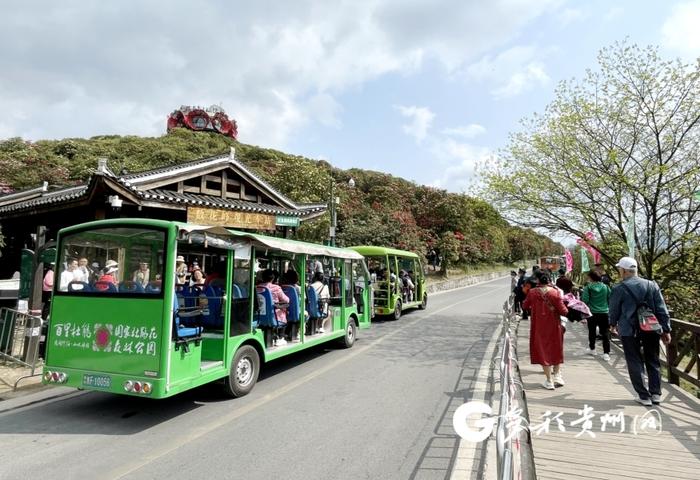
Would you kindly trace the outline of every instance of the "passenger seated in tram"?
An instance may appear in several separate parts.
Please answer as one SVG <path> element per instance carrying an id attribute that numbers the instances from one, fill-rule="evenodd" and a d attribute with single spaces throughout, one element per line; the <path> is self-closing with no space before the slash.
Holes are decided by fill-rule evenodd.
<path id="1" fill-rule="evenodd" d="M 281 281 L 281 285 L 288 285 L 293 286 L 299 295 L 301 294 L 301 288 L 299 284 L 299 277 L 298 273 L 294 270 L 290 269 L 283 275 Z"/>
<path id="2" fill-rule="evenodd" d="M 400 280 L 402 287 L 403 297 L 405 302 L 412 302 L 414 297 L 415 286 L 409 274 L 404 269 L 400 273 Z"/>
<path id="3" fill-rule="evenodd" d="M 143 262 L 139 262 L 139 267 L 133 274 L 132 279 L 135 283 L 139 284 L 144 288 L 148 285 L 150 276 L 149 263 L 141 261 Z"/>
<path id="4" fill-rule="evenodd" d="M 204 272 L 198 267 L 197 267 L 193 269 L 192 274 L 190 281 L 190 286 L 201 285 L 205 285 L 205 279 Z"/>
<path id="5" fill-rule="evenodd" d="M 273 303 L 275 304 L 275 315 L 279 328 L 286 327 L 287 322 L 286 315 L 286 306 L 289 302 L 289 298 L 284 293 L 282 289 L 279 285 L 273 283 L 274 277 L 273 270 L 267 269 L 261 273 L 261 281 L 258 285 L 258 287 L 267 288 L 271 294 Z M 276 346 L 286 345 L 286 339 L 277 337 Z"/>
<path id="6" fill-rule="evenodd" d="M 226 266 L 225 262 L 220 262 L 214 265 L 212 273 L 206 276 L 205 285 L 210 285 L 216 287 L 224 288 L 226 279 Z"/>
<path id="7" fill-rule="evenodd" d="M 295 341 L 299 339 L 299 322 L 308 316 L 308 312 L 304 311 L 299 307 L 299 303 L 301 300 L 301 288 L 299 284 L 299 275 L 295 270 L 289 269 L 286 273 L 282 275 L 280 282 L 281 287 L 284 291 L 289 292 L 290 302 L 290 308 L 292 308 L 292 301 L 290 287 L 296 292 L 296 301 L 297 315 L 290 314 L 289 308 L 287 312 L 288 323 L 285 332 L 285 338 L 289 341 Z"/>
<path id="8" fill-rule="evenodd" d="M 76 279 L 76 271 L 78 267 L 78 261 L 75 259 L 69 259 L 66 263 L 66 270 L 63 271 L 60 276 L 59 291 L 67 291 L 70 283 Z"/>
<path id="9" fill-rule="evenodd" d="M 184 256 L 178 255 L 176 259 L 176 267 L 175 271 L 176 279 L 176 284 L 183 285 L 186 283 L 188 275 L 188 267 L 185 261 Z"/>
<path id="10" fill-rule="evenodd" d="M 103 271 L 104 273 L 99 277 L 98 282 L 105 282 L 110 283 L 116 286 L 118 282 L 116 277 L 118 269 L 118 263 L 113 260 L 107 260 Z"/>

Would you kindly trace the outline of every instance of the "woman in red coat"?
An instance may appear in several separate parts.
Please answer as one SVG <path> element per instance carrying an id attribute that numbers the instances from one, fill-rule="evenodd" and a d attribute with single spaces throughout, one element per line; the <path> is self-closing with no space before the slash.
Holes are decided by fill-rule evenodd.
<path id="1" fill-rule="evenodd" d="M 561 325 L 560 316 L 565 316 L 568 311 L 558 290 L 549 285 L 550 281 L 548 274 L 541 274 L 538 279 L 539 283 L 538 287 L 530 290 L 523 304 L 523 309 L 531 311 L 530 346 L 531 363 L 542 365 L 546 379 L 542 387 L 553 391 L 555 386 L 564 386 L 564 381 L 559 367 L 563 362 L 563 337 L 564 331 Z"/>

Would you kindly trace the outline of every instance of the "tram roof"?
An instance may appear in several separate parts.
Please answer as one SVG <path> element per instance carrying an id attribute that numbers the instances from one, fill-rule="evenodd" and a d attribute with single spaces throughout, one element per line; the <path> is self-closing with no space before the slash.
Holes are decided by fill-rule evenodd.
<path id="1" fill-rule="evenodd" d="M 416 253 L 408 251 L 378 246 L 353 246 L 351 247 L 347 247 L 355 251 L 356 251 L 364 256 L 377 256 L 394 255 L 403 257 L 420 258 Z"/>
<path id="2" fill-rule="evenodd" d="M 180 224 L 180 230 L 189 233 L 199 233 L 211 235 L 234 242 L 242 240 L 248 240 L 253 246 L 299 254 L 304 254 L 312 256 L 328 256 L 346 259 L 355 259 L 359 260 L 365 258 L 358 252 L 351 249 L 328 246 L 281 238 L 252 233 L 226 229 L 227 228 L 216 226 L 199 226 L 187 224 Z"/>

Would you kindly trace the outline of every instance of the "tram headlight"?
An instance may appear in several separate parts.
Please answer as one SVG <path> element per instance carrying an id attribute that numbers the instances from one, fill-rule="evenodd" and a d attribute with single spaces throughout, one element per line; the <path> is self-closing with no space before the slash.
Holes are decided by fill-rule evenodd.
<path id="1" fill-rule="evenodd" d="M 137 382 L 139 381 L 133 383 L 133 391 L 136 393 L 140 393 L 142 389 L 142 385 L 141 382 Z"/>
<path id="2" fill-rule="evenodd" d="M 151 393 L 152 389 L 152 387 L 150 383 L 146 382 L 144 382 L 142 387 L 142 391 L 144 394 L 148 394 Z"/>
<path id="3" fill-rule="evenodd" d="M 58 376 L 58 379 L 59 383 L 65 383 L 66 379 L 67 381 L 67 377 L 66 373 L 62 372 L 60 372 Z"/>
<path id="4" fill-rule="evenodd" d="M 43 375 L 44 381 L 49 382 L 51 381 L 52 376 L 52 372 L 50 371 L 45 371 Z"/>
<path id="5" fill-rule="evenodd" d="M 134 386 L 134 382 L 130 380 L 128 380 L 124 382 L 123 387 L 127 392 L 131 392 L 132 391 Z"/>

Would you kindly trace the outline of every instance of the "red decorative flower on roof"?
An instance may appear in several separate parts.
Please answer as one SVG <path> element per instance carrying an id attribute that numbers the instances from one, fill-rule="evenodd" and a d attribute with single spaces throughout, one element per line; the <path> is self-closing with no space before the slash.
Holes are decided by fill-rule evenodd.
<path id="1" fill-rule="evenodd" d="M 170 114 L 167 121 L 167 126 L 168 132 L 174 128 L 186 128 L 197 131 L 211 131 L 216 132 L 234 139 L 237 139 L 237 125 L 236 121 L 229 118 L 222 108 L 214 105 L 208 108 L 186 106 L 182 106 Z"/>

